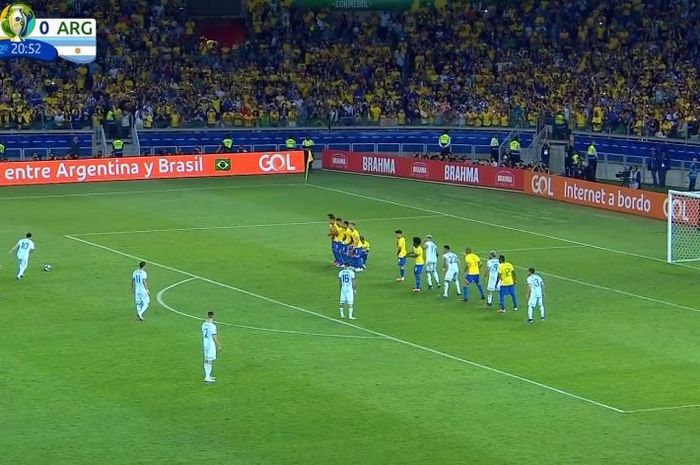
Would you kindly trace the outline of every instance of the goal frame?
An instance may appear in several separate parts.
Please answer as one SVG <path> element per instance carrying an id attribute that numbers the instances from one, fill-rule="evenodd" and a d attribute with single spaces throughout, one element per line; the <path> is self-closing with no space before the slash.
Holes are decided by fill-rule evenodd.
<path id="1" fill-rule="evenodd" d="M 696 199 L 700 205 L 700 191 L 690 191 L 668 190 L 667 204 L 665 207 L 667 219 L 667 248 L 666 252 L 667 263 L 674 264 L 687 262 L 700 261 L 700 254 L 695 258 L 674 259 L 673 254 L 673 231 L 676 207 L 677 203 L 675 197 L 678 196 Z M 682 208 L 683 212 L 685 212 L 685 207 Z"/>

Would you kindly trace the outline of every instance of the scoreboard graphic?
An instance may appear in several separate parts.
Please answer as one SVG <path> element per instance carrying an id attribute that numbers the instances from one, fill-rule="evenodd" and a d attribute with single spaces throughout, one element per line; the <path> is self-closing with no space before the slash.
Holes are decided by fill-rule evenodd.
<path id="1" fill-rule="evenodd" d="M 44 61 L 53 61 L 60 58 L 76 63 L 84 64 L 94 61 L 96 57 L 96 23 L 95 19 L 77 18 L 38 19 L 29 5 L 21 3 L 14 3 L 5 7 L 0 14 L 0 59 L 7 59 L 24 57 Z"/>

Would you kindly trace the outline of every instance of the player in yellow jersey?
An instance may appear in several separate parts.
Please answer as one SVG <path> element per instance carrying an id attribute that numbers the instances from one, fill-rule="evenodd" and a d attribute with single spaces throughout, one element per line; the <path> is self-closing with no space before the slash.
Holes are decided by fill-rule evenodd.
<path id="1" fill-rule="evenodd" d="M 343 223 L 342 247 L 342 257 L 343 263 L 351 263 L 352 241 L 352 237 L 350 228 L 348 220 L 344 220 Z"/>
<path id="2" fill-rule="evenodd" d="M 498 279 L 498 283 L 500 286 L 499 304 L 500 306 L 499 313 L 506 313 L 505 304 L 505 300 L 506 296 L 510 295 L 513 301 L 514 309 L 516 312 L 518 309 L 517 297 L 515 288 L 516 280 L 516 274 L 514 266 L 505 260 L 505 256 L 501 255 L 499 256 Z"/>
<path id="3" fill-rule="evenodd" d="M 395 280 L 398 282 L 403 282 L 405 278 L 405 273 L 406 257 L 407 253 L 406 244 L 405 238 L 401 230 L 396 230 L 395 233 L 397 241 L 397 256 L 398 260 L 399 272 L 400 276 Z"/>
<path id="4" fill-rule="evenodd" d="M 350 261 L 354 271 L 363 271 L 363 270 L 360 258 L 360 234 L 356 227 L 354 222 L 350 222 L 347 232 L 350 240 L 350 248 L 349 253 Z"/>
<path id="5" fill-rule="evenodd" d="M 328 226 L 328 236 L 330 237 L 331 245 L 331 249 L 334 259 L 333 265 L 338 266 L 340 262 L 336 240 L 337 231 L 336 220 L 334 214 L 328 214 L 329 225 Z"/>
<path id="6" fill-rule="evenodd" d="M 425 262 L 424 250 L 422 246 L 420 237 L 414 237 L 412 243 L 413 241 L 413 252 L 407 255 L 411 257 L 415 258 L 414 274 L 415 276 L 415 287 L 413 288 L 413 292 L 421 292 L 422 274 Z"/>
<path id="7" fill-rule="evenodd" d="M 483 301 L 485 297 L 480 281 L 480 276 L 481 260 L 479 256 L 473 253 L 471 248 L 467 247 L 465 251 L 465 257 L 466 271 L 465 284 L 463 287 L 463 301 L 467 303 L 469 295 L 469 286 L 471 283 L 475 283 Z"/>
<path id="8" fill-rule="evenodd" d="M 336 246 L 337 255 L 338 261 L 336 266 L 342 267 L 344 259 L 343 256 L 343 241 L 345 234 L 345 230 L 342 218 L 336 218 L 335 223 L 335 231 L 334 242 Z"/>
<path id="9" fill-rule="evenodd" d="M 370 243 L 364 236 L 360 236 L 360 240 L 361 242 L 360 249 L 361 251 L 360 256 L 363 270 L 364 269 L 366 269 L 367 265 L 368 256 L 370 251 Z"/>

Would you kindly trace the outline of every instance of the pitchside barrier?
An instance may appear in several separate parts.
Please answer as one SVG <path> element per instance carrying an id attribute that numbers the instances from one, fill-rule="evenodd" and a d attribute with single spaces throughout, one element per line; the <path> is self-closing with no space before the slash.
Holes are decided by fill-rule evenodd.
<path id="1" fill-rule="evenodd" d="M 29 161 L 0 163 L 0 186 L 94 182 L 209 177 L 220 177 L 244 175 L 264 175 L 305 173 L 303 150 L 288 152 L 261 152 L 230 154 L 212 154 L 86 159 L 46 161 Z"/>
<path id="2" fill-rule="evenodd" d="M 510 190 L 548 199 L 593 207 L 666 221 L 669 202 L 667 194 L 627 188 L 517 169 L 501 168 L 462 162 L 456 163 L 418 159 L 409 157 L 344 151 L 327 149 L 323 151 L 323 168 L 327 170 L 410 179 L 443 183 Z M 673 203 L 673 215 L 674 221 L 690 224 L 698 224 L 698 209 L 690 206 L 687 200 L 681 198 Z"/>

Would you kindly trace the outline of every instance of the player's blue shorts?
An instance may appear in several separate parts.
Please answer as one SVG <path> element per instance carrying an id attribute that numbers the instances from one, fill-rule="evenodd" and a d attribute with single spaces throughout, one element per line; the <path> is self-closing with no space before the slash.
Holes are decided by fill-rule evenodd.
<path id="1" fill-rule="evenodd" d="M 399 258 L 398 259 L 398 265 L 401 267 L 405 266 L 406 262 L 406 257 L 401 257 Z"/>
<path id="2" fill-rule="evenodd" d="M 506 285 L 508 286 L 501 285 L 499 293 L 501 302 L 503 302 L 507 296 L 511 296 L 515 303 L 517 300 L 515 288 L 515 285 Z"/>
<path id="3" fill-rule="evenodd" d="M 469 274 L 467 274 L 466 277 L 466 282 L 467 284 L 474 283 L 479 284 L 480 282 L 480 275 L 478 274 L 473 275 Z"/>
<path id="4" fill-rule="evenodd" d="M 420 264 L 421 265 L 415 265 L 414 268 L 414 273 L 416 276 L 421 275 L 423 271 L 424 265 Z"/>

